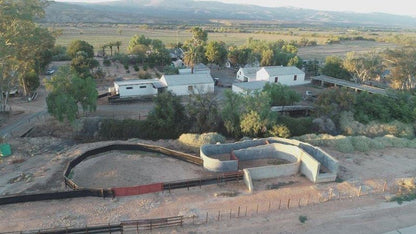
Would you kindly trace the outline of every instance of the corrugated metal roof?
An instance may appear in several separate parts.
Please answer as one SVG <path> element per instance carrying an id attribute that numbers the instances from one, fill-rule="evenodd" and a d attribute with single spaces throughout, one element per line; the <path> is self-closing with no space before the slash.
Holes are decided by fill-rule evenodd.
<path id="1" fill-rule="evenodd" d="M 250 76 L 250 77 L 254 75 L 254 78 L 258 70 L 259 72 L 260 68 L 261 67 L 247 67 L 245 68 L 240 68 L 244 74 L 244 75 L 248 77 Z"/>
<path id="2" fill-rule="evenodd" d="M 210 74 L 206 73 L 198 73 L 190 74 L 192 73 L 188 74 L 170 75 L 163 75 L 161 79 L 162 81 L 163 79 L 166 81 L 166 85 L 169 86 L 187 85 L 196 84 L 213 84 L 214 82 Z"/>
<path id="3" fill-rule="evenodd" d="M 268 81 L 255 81 L 251 82 L 247 82 L 235 83 L 233 85 L 247 91 L 259 90 L 263 89 L 263 88 L 267 82 Z"/>
<path id="4" fill-rule="evenodd" d="M 269 74 L 271 76 L 287 75 L 304 74 L 304 72 L 298 68 L 294 66 L 285 67 L 281 66 L 270 66 L 268 67 L 263 67 Z"/>
<path id="5" fill-rule="evenodd" d="M 146 84 L 158 82 L 160 81 L 157 79 L 138 79 L 136 80 L 129 80 L 119 81 L 115 81 L 114 84 L 117 84 L 119 86 L 136 85 L 141 84 Z"/>

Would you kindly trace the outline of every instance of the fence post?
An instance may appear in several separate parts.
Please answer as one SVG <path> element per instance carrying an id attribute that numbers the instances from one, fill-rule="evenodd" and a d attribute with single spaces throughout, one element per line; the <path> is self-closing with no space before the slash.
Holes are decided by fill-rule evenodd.
<path id="1" fill-rule="evenodd" d="M 359 189 L 358 193 L 358 197 L 360 197 L 362 188 L 362 186 L 360 186 Z"/>
<path id="2" fill-rule="evenodd" d="M 241 216 L 240 215 L 240 205 L 238 208 L 237 217 Z"/>
<path id="3" fill-rule="evenodd" d="M 232 209 L 230 209 L 230 218 L 231 220 L 232 213 Z"/>
<path id="4" fill-rule="evenodd" d="M 217 221 L 220 221 L 220 218 L 221 214 L 219 209 L 218 214 Z"/>
<path id="5" fill-rule="evenodd" d="M 206 214 L 206 218 L 205 222 L 207 225 L 208 221 L 208 211 Z"/>
<path id="6" fill-rule="evenodd" d="M 290 207 L 290 198 L 288 198 L 287 205 L 287 209 L 291 208 Z"/>
<path id="7" fill-rule="evenodd" d="M 298 201 L 298 207 L 302 206 L 300 205 L 301 201 L 301 198 L 299 198 Z"/>
<path id="8" fill-rule="evenodd" d="M 387 181 L 385 181 L 383 187 L 383 192 L 385 192 L 387 184 Z"/>
<path id="9" fill-rule="evenodd" d="M 270 200 L 269 202 L 268 208 L 268 212 L 270 212 L 271 204 Z"/>
<path id="10" fill-rule="evenodd" d="M 258 214 L 259 206 L 259 204 L 257 202 L 256 214 Z"/>
<path id="11" fill-rule="evenodd" d="M 192 222 L 194 226 L 195 223 L 195 215 L 192 216 Z"/>
<path id="12" fill-rule="evenodd" d="M 245 216 L 247 216 L 247 205 L 245 211 Z"/>
<path id="13" fill-rule="evenodd" d="M 306 204 L 308 207 L 310 200 L 311 194 L 309 194 L 307 200 Z"/>

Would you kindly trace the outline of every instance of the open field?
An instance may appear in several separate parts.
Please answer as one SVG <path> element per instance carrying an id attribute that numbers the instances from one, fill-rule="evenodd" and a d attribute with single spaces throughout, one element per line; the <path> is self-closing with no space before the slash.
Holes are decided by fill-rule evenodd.
<path id="1" fill-rule="evenodd" d="M 311 40 L 316 40 L 319 46 L 300 48 L 299 55 L 304 59 L 322 59 L 329 55 L 337 55 L 341 56 L 350 51 L 357 51 L 361 52 L 373 50 L 379 50 L 395 46 L 394 44 L 378 42 L 400 33 L 389 33 L 385 32 L 373 33 L 361 33 L 353 32 L 351 36 L 362 36 L 366 38 L 371 38 L 377 41 L 347 41 L 331 45 L 326 45 L 325 42 L 332 37 L 345 36 L 349 36 L 345 32 L 336 30 L 332 31 L 323 30 L 319 31 L 303 29 L 276 28 L 276 31 L 257 30 L 259 31 L 252 30 L 252 33 L 244 32 L 245 33 L 231 32 L 208 32 L 208 40 L 223 41 L 228 44 L 242 45 L 250 38 L 269 41 L 285 40 L 288 41 L 294 40 L 299 41 L 304 38 Z M 167 45 L 185 41 L 191 38 L 191 33 L 185 29 L 152 29 L 146 26 L 140 25 L 114 25 L 108 24 L 98 25 L 92 25 L 87 24 L 83 25 L 61 25 L 49 27 L 52 29 L 59 30 L 63 33 L 57 40 L 57 45 L 61 45 L 68 46 L 71 41 L 79 39 L 87 41 L 93 45 L 97 52 L 103 44 L 115 41 L 121 41 L 122 45 L 119 50 L 126 54 L 129 40 L 136 34 L 140 35 L 142 34 L 153 39 L 160 39 Z M 408 32 L 408 36 L 415 36 Z"/>

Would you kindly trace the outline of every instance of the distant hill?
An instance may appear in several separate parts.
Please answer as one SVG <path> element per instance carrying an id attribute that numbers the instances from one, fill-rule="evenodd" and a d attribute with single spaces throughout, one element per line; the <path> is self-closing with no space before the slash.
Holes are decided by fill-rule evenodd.
<path id="1" fill-rule="evenodd" d="M 85 3 L 72 3 L 52 2 L 46 10 L 46 17 L 41 21 L 52 23 L 76 23 L 81 22 L 110 23 L 201 23 L 208 22 L 213 19 L 263 21 L 273 21 L 290 24 L 302 24 L 317 25 L 340 26 L 350 25 L 361 26 L 379 26 L 411 28 L 416 27 L 416 18 L 408 16 L 404 16 L 381 13 L 358 13 L 326 11 L 284 7 L 270 8 L 251 5 L 229 4 L 211 1 L 213 2 L 186 0 L 121 0 L 112 2 L 91 4 Z"/>

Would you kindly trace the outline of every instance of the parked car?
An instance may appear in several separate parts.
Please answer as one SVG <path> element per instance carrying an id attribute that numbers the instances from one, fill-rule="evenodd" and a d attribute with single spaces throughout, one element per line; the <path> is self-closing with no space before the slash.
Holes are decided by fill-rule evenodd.
<path id="1" fill-rule="evenodd" d="M 52 69 L 48 69 L 46 72 L 46 75 L 50 75 L 54 74 L 55 70 L 51 68 Z"/>

